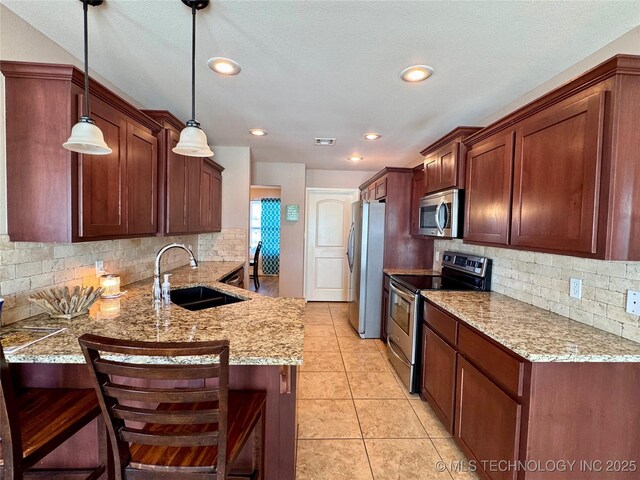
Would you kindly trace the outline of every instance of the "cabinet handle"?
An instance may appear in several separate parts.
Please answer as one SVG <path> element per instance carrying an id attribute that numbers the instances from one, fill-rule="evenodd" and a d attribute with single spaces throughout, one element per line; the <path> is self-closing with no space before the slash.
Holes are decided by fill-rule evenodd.
<path id="1" fill-rule="evenodd" d="M 286 365 L 284 366 L 280 366 L 280 394 L 291 394 L 291 366 Z"/>

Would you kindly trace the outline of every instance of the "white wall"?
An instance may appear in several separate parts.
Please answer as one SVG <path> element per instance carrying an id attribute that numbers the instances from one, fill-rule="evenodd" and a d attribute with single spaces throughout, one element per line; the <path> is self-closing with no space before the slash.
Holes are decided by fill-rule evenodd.
<path id="1" fill-rule="evenodd" d="M 279 296 L 292 296 L 299 297 L 303 296 L 304 250 L 304 229 L 305 221 L 304 217 L 305 199 L 305 165 L 297 163 L 277 163 L 255 162 L 252 169 L 251 183 L 255 185 L 261 185 L 280 186 L 282 211 L 281 216 L 281 248 L 279 290 Z M 294 204 L 299 206 L 300 217 L 298 222 L 286 222 L 285 217 L 285 206 Z"/>
<path id="2" fill-rule="evenodd" d="M 251 172 L 250 151 L 249 147 L 234 147 L 220 146 L 213 147 L 214 155 L 213 159 L 225 169 L 222 174 L 222 203 L 224 207 L 222 213 L 222 229 L 248 229 Z"/>
<path id="3" fill-rule="evenodd" d="M 488 125 L 550 91 L 558 87 L 617 54 L 631 54 L 640 55 L 640 25 L 595 52 L 579 62 L 563 71 L 529 92 L 501 108 L 483 120 L 480 124 L 482 126 Z M 460 124 L 467 124 L 463 122 Z"/>
<path id="4" fill-rule="evenodd" d="M 310 169 L 306 171 L 306 186 L 309 188 L 357 188 L 363 183 L 374 175 L 377 171 L 355 171 L 321 170 Z"/>

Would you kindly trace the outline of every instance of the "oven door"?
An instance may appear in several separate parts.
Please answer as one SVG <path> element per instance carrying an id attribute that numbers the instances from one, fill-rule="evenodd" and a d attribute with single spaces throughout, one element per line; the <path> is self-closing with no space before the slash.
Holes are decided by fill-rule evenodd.
<path id="1" fill-rule="evenodd" d="M 389 342 L 394 344 L 394 350 L 399 350 L 399 352 L 409 364 L 413 364 L 415 360 L 414 346 L 415 342 L 415 295 L 399 286 L 392 281 L 390 284 L 388 319 L 388 331 L 387 333 Z"/>

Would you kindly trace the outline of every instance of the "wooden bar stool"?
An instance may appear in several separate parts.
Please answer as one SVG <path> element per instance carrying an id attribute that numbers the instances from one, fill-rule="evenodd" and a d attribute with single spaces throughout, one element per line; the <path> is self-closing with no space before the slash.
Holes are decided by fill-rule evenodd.
<path id="1" fill-rule="evenodd" d="M 79 339 L 94 382 L 113 448 L 116 480 L 176 480 L 181 479 L 223 480 L 240 478 L 263 479 L 264 465 L 264 425 L 266 393 L 259 391 L 229 391 L 229 341 L 175 343 L 126 341 L 86 334 Z M 228 467 L 234 464 L 253 431 L 254 437 L 251 471 L 244 474 L 228 474 Z"/>
<path id="2" fill-rule="evenodd" d="M 97 479 L 105 472 L 104 464 L 92 469 L 41 470 L 31 468 L 73 435 L 97 417 L 100 418 L 100 407 L 94 391 L 90 389 L 26 388 L 16 395 L 10 369 L 0 344 L 0 429 L 3 457 L 0 461 L 0 478 L 7 480 L 21 480 L 26 476 L 37 475 L 41 478 L 72 478 Z"/>

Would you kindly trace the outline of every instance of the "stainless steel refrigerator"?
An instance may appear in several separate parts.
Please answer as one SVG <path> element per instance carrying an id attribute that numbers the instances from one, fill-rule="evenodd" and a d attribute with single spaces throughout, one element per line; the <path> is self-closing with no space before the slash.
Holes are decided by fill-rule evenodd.
<path id="1" fill-rule="evenodd" d="M 362 338 L 380 338 L 382 292 L 385 215 L 385 203 L 358 201 L 352 204 L 352 223 L 349 235 L 347 254 L 350 272 L 349 281 L 349 321 Z"/>

